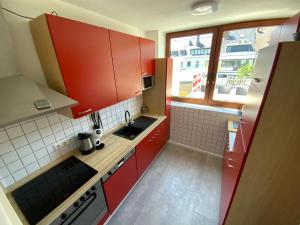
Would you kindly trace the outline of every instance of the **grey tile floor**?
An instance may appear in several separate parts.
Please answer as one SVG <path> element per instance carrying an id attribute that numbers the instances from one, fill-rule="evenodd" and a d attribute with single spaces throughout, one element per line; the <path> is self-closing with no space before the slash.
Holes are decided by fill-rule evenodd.
<path id="1" fill-rule="evenodd" d="M 174 145 L 168 144 L 137 185 L 125 201 L 106 225 L 218 225 L 218 219 L 220 199 L 221 177 L 222 160 L 202 153 L 189 150 Z"/>

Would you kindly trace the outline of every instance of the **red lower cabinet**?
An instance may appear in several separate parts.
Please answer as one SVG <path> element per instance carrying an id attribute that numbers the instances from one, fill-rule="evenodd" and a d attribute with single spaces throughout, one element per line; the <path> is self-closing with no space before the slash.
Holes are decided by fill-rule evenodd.
<path id="1" fill-rule="evenodd" d="M 138 177 L 140 177 L 151 163 L 154 158 L 154 151 L 155 147 L 154 136 L 154 132 L 152 132 L 147 136 L 136 146 L 136 150 L 137 166 Z"/>
<path id="2" fill-rule="evenodd" d="M 161 150 L 166 143 L 168 138 L 167 130 L 168 122 L 166 118 L 157 128 L 156 128 L 154 132 L 155 132 L 154 137 L 155 145 L 154 152 L 154 156 L 156 156 Z"/>
<path id="3" fill-rule="evenodd" d="M 226 148 L 224 152 L 223 165 L 222 181 L 221 194 L 221 201 L 219 221 L 219 225 L 223 225 L 226 218 L 227 211 L 229 210 L 231 200 L 234 194 L 237 183 L 239 178 L 239 174 L 243 160 L 245 155 L 245 151 L 243 138 L 241 128 L 240 126 L 237 132 L 235 141 L 234 146 L 232 151 L 228 151 Z"/>
<path id="4" fill-rule="evenodd" d="M 114 173 L 106 180 L 104 181 L 103 185 L 109 212 L 111 215 L 117 207 L 131 189 L 135 184 L 137 181 L 136 158 L 135 154 L 132 154 L 129 159 L 122 164 L 121 160 L 119 164 L 120 168 Z"/>

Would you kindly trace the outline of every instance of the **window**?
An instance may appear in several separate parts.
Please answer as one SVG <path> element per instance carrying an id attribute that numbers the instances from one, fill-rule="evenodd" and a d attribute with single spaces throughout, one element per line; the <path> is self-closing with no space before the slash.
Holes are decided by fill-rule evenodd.
<path id="1" fill-rule="evenodd" d="M 185 50 L 180 50 L 180 56 L 186 56 L 187 55 L 187 51 Z"/>
<path id="2" fill-rule="evenodd" d="M 255 60 L 260 49 L 268 46 L 272 33 L 278 26 L 267 26 L 265 27 L 258 27 L 243 29 L 239 29 L 224 31 L 223 34 L 220 54 L 217 72 L 217 76 L 213 93 L 213 100 L 227 102 L 243 103 L 246 99 L 249 86 L 251 82 L 252 74 Z M 223 74 L 225 72 L 232 76 L 226 78 L 218 76 L 219 73 Z M 228 36 L 234 37 L 234 40 L 227 40 Z"/>
<path id="3" fill-rule="evenodd" d="M 212 43 L 213 34 L 211 33 L 204 34 L 194 35 L 171 39 L 171 52 L 176 51 L 172 49 L 176 49 L 180 52 L 184 51 L 189 54 L 184 55 L 182 54 L 178 57 L 173 57 L 173 70 L 172 91 L 172 95 L 174 96 L 186 98 L 193 98 L 204 99 L 206 85 L 206 81 L 208 73 L 208 68 L 210 57 L 210 50 Z"/>
<path id="4" fill-rule="evenodd" d="M 167 33 L 167 55 L 173 58 L 173 71 L 172 90 L 173 100 L 201 104 L 213 105 L 237 108 L 241 107 L 247 96 L 248 91 L 256 58 L 259 50 L 269 45 L 272 33 L 285 21 L 282 19 L 267 20 L 226 25 L 217 27 L 201 29 L 172 33 Z"/>

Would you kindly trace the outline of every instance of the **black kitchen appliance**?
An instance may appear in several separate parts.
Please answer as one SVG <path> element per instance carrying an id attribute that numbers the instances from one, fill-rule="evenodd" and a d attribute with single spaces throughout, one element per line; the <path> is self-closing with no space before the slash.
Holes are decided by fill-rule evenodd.
<path id="1" fill-rule="evenodd" d="M 83 185 L 97 173 L 97 171 L 73 156 L 72 156 L 54 167 L 28 182 L 11 193 L 30 225 L 31 224 L 36 224 L 65 200 Z M 102 184 L 98 182 L 91 187 L 85 194 L 63 213 L 60 217 L 55 220 L 52 224 L 77 224 L 76 221 L 82 220 L 86 211 L 88 212 L 89 222 L 92 219 L 97 219 L 107 212 L 106 205 L 101 185 Z M 90 205 L 95 204 L 99 207 L 101 206 L 104 209 L 98 208 L 94 212 Z M 85 223 L 89 225 L 94 223 Z M 68 220 L 68 223 L 63 222 Z"/>

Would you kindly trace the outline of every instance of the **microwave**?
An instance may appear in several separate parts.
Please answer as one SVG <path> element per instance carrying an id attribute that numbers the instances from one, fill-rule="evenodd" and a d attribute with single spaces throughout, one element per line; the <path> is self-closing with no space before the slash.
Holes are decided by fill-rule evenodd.
<path id="1" fill-rule="evenodd" d="M 142 79 L 142 84 L 143 90 L 146 90 L 154 86 L 154 76 L 152 75 L 146 75 L 148 76 L 143 76 Z"/>

